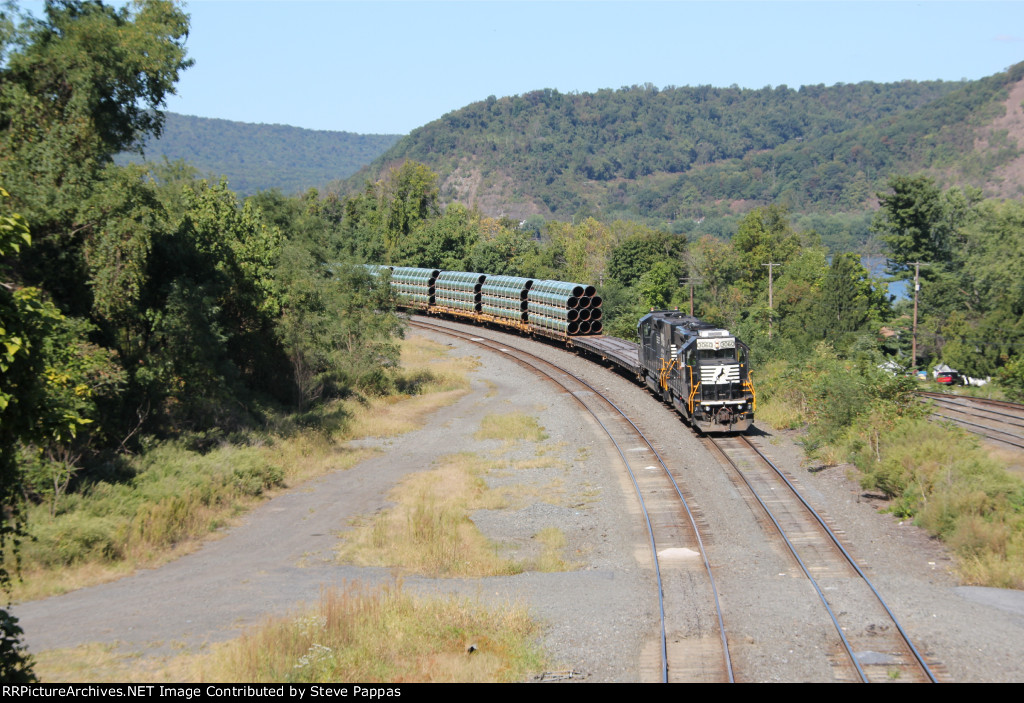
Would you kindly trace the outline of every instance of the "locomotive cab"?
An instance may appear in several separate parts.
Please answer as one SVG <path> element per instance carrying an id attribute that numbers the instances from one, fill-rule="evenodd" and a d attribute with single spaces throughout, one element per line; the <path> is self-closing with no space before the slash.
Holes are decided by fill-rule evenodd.
<path id="1" fill-rule="evenodd" d="M 670 404 L 691 424 L 703 431 L 745 431 L 754 423 L 755 395 L 750 376 L 748 347 L 725 330 L 678 311 L 657 311 L 646 316 L 638 323 L 638 335 L 641 341 L 640 358 L 645 384 Z"/>

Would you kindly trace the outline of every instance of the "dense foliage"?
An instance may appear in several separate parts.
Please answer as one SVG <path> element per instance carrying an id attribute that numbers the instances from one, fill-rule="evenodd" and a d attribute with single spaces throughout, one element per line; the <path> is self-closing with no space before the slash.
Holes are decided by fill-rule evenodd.
<path id="1" fill-rule="evenodd" d="M 278 189 L 288 194 L 300 193 L 312 187 L 321 188 L 334 180 L 346 178 L 393 146 L 402 135 L 363 135 L 345 132 L 308 130 L 284 125 L 246 124 L 224 120 L 167 113 L 161 134 L 145 140 L 143 154 L 123 153 L 114 158 L 119 165 L 132 162 L 160 164 L 163 160 L 188 162 L 202 174 L 227 177 L 234 191 L 242 195 L 251 195 L 263 190 Z"/>
<path id="2" fill-rule="evenodd" d="M 52 517 L 64 511 L 75 491 L 114 491 L 134 478 L 124 454 L 142 452 L 165 439 L 194 437 L 196 446 L 260 422 L 268 408 L 308 410 L 312 403 L 387 386 L 384 369 L 397 363 L 400 326 L 385 290 L 360 268 L 337 260 L 337 218 L 315 198 L 287 201 L 274 194 L 242 203 L 226 183 L 195 179 L 195 170 L 181 163 L 116 166 L 112 157 L 162 133 L 164 102 L 191 61 L 186 58 L 187 14 L 170 0 L 146 0 L 118 8 L 83 0 L 54 0 L 45 4 L 42 18 L 20 14 L 12 4 L 0 6 L 0 292 L 0 524 L 0 587 L 9 587 L 24 529 L 25 501 L 47 505 Z M 275 473 L 259 470 L 215 479 L 244 493 L 274 484 Z M 30 672 L 17 645 L 7 642 L 18 626 L 4 619 L 2 670 Z"/>
<path id="3" fill-rule="evenodd" d="M 731 208 L 781 203 L 793 211 L 824 212 L 865 210 L 891 171 L 956 168 L 977 180 L 1019 152 L 1011 139 L 982 154 L 973 153 L 975 128 L 998 113 L 1008 85 L 1021 79 L 1024 65 L 973 83 L 913 82 L 750 89 L 701 87 L 658 89 L 650 85 L 572 94 L 546 90 L 476 102 L 413 131 L 371 165 L 369 173 L 379 173 L 384 165 L 408 158 L 427 164 L 443 176 L 443 200 L 471 197 L 488 210 L 538 212 L 564 220 L 575 213 L 652 217 L 665 221 L 697 219 L 728 214 Z M 463 182 L 480 181 L 467 195 Z M 364 171 L 350 182 L 360 184 Z"/>

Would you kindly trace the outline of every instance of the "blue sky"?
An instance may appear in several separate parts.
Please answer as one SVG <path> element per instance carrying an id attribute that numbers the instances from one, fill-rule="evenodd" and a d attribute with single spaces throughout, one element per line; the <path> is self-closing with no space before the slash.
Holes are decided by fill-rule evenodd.
<path id="1" fill-rule="evenodd" d="M 658 87 L 696 85 L 759 87 L 843 82 L 981 78 L 1024 60 L 1024 1 L 984 2 L 795 2 L 679 2 L 548 1 L 514 2 L 407 2 L 194 0 L 186 5 L 192 21 L 187 47 L 196 64 L 184 74 L 166 108 L 183 114 L 361 133 L 405 133 L 471 102 L 544 88 L 584 92 L 650 82 Z"/>

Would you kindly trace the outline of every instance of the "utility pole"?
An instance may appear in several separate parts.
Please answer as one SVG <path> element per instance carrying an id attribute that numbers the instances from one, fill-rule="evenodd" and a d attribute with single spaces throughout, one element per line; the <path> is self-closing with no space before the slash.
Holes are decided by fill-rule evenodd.
<path id="1" fill-rule="evenodd" d="M 769 271 L 769 315 L 768 320 L 769 324 L 768 331 L 768 337 L 770 341 L 772 337 L 772 321 L 773 299 L 773 268 L 780 265 L 782 265 L 779 263 L 770 262 L 762 265 L 768 267 Z"/>
<path id="2" fill-rule="evenodd" d="M 914 296 L 913 317 L 912 340 L 912 354 L 911 369 L 914 370 L 917 366 L 917 330 L 918 308 L 918 293 L 920 288 L 919 277 L 919 267 L 922 265 L 929 265 L 919 261 L 913 262 L 915 268 L 914 281 Z"/>
<path id="3" fill-rule="evenodd" d="M 690 276 L 678 278 L 680 285 L 689 285 L 689 312 L 690 316 L 694 316 L 694 284 L 703 284 L 703 279 L 699 277 Z"/>

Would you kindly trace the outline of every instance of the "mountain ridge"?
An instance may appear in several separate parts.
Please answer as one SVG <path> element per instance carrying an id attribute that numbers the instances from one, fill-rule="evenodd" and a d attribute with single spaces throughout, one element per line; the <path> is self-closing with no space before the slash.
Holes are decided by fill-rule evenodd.
<path id="1" fill-rule="evenodd" d="M 215 118 L 207 118 L 168 112 L 161 137 L 147 141 L 141 154 L 121 154 L 114 160 L 119 163 L 159 161 L 164 158 L 174 161 L 182 159 L 206 176 L 216 179 L 226 176 L 233 190 L 243 195 L 250 195 L 260 190 L 278 189 L 288 196 L 312 188 L 321 189 L 332 181 L 348 177 L 399 140 L 401 135 L 372 134 L 368 135 L 325 130 L 312 130 L 288 125 L 240 122 Z"/>
<path id="2" fill-rule="evenodd" d="M 1002 180 L 1005 195 L 1019 192 L 1014 177 L 997 171 L 1020 157 L 1024 129 L 986 128 L 1007 112 L 1009 92 L 1024 79 L 1024 63 L 977 81 L 871 83 L 753 89 L 698 87 L 658 89 L 648 85 L 585 93 L 560 93 L 551 89 L 475 102 L 413 131 L 337 188 L 349 192 L 408 158 L 421 162 L 439 173 L 442 199 L 477 207 L 487 214 L 524 218 L 532 214 L 561 219 L 583 214 L 668 221 L 733 214 L 775 202 L 799 212 L 861 212 L 874 207 L 874 196 L 893 172 L 927 171 L 994 192 L 994 181 Z"/>

